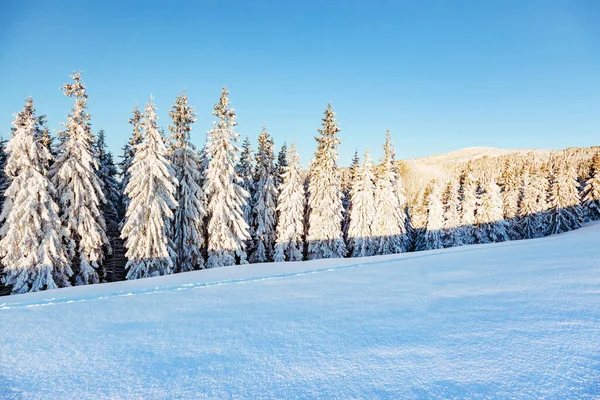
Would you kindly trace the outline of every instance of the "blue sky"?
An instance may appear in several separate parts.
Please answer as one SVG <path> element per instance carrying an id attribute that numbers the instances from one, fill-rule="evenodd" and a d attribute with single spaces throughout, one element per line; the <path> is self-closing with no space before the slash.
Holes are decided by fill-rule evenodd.
<path id="1" fill-rule="evenodd" d="M 347 165 L 355 149 L 368 149 L 378 158 L 386 127 L 390 127 L 401 160 L 473 146 L 490 146 L 506 148 L 554 148 L 600 145 L 600 1 L 511 1 L 251 1 L 130 2 L 108 1 L 4 1 L 0 6 L 0 132 L 7 136 L 13 114 L 21 109 L 27 96 L 33 95 L 39 113 L 46 113 L 52 129 L 58 129 L 70 108 L 70 101 L 58 90 L 73 70 L 82 70 L 88 89 L 94 130 L 105 128 L 111 150 L 118 154 L 131 133 L 127 121 L 137 101 L 142 107 L 153 93 L 162 125 L 169 124 L 168 111 L 178 93 L 185 89 L 199 116 L 191 137 L 196 144 L 202 143 L 213 119 L 211 112 L 223 85 L 227 85 L 238 116 L 238 132 L 255 139 L 265 122 L 278 147 L 285 141 L 297 143 L 304 163 L 314 154 L 316 132 L 328 101 L 338 114 L 341 131 L 340 165 Z"/>

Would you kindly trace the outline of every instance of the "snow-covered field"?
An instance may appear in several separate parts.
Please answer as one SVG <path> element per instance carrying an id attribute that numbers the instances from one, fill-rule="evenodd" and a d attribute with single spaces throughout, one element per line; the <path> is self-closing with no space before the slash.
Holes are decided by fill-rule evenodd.
<path id="1" fill-rule="evenodd" d="M 136 281 L 74 288 L 0 298 L 0 398 L 80 399 L 99 398 L 410 398 L 600 398 L 600 223 L 573 232 L 536 240 L 473 246 L 391 256 L 281 264 L 263 264 L 216 269 Z"/>

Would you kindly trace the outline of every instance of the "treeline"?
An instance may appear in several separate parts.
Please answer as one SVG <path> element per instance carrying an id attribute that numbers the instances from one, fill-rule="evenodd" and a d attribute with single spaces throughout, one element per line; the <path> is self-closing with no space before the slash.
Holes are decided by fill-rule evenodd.
<path id="1" fill-rule="evenodd" d="M 112 154 L 107 150 L 104 131 L 92 134 L 87 91 L 78 72 L 61 90 L 75 103 L 54 144 L 43 115 L 37 117 L 31 97 L 14 119 L 10 141 L 2 146 L 0 184 L 2 203 L 0 238 L 2 281 L 13 294 L 126 279 L 134 279 L 237 264 L 378 255 L 535 237 L 577 229 L 584 220 L 600 219 L 600 157 L 595 156 L 585 179 L 578 179 L 573 158 L 556 156 L 542 162 L 537 157 L 516 155 L 503 158 L 502 168 L 478 168 L 479 162 L 468 163 L 446 181 L 432 180 L 418 195 L 407 201 L 390 132 L 385 134 L 384 155 L 376 166 L 366 152 L 362 162 L 356 153 L 348 172 L 337 167 L 338 127 L 331 105 L 326 110 L 316 139 L 317 148 L 306 172 L 302 170 L 295 146 L 283 146 L 277 155 L 271 135 L 263 126 L 255 153 L 248 137 L 239 149 L 235 115 L 225 87 L 213 110 L 215 121 L 201 150 L 189 141 L 196 114 L 185 93 L 178 96 L 169 114 L 168 134 L 160 128 L 152 98 L 142 112 L 137 107 L 129 121 L 133 130 L 117 169 Z"/>

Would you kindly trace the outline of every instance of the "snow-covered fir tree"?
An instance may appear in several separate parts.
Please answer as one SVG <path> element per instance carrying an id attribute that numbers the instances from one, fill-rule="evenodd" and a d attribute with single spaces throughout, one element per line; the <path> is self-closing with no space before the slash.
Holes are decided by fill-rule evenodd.
<path id="1" fill-rule="evenodd" d="M 7 159 L 7 150 L 6 152 L 7 141 L 0 135 L 0 211 L 4 202 L 5 198 L 4 194 L 9 184 L 9 180 L 6 174 L 5 170 Z"/>
<path id="2" fill-rule="evenodd" d="M 254 196 L 254 159 L 252 146 L 249 138 L 247 135 L 241 147 L 240 157 L 235 169 L 236 174 L 241 180 L 240 186 L 249 194 L 248 201 L 242 206 L 243 215 L 244 219 L 249 226 L 249 232 L 252 237 L 251 217 L 252 211 L 252 200 Z"/>
<path id="3" fill-rule="evenodd" d="M 503 202 L 501 190 L 493 177 L 485 180 L 482 184 L 482 191 L 481 200 L 476 213 L 476 219 L 479 235 L 479 243 L 494 243 L 510 240 L 508 233 L 509 229 L 509 221 L 504 219 L 503 210 Z"/>
<path id="4" fill-rule="evenodd" d="M 235 165 L 238 159 L 239 149 L 237 143 L 239 136 L 234 129 L 237 124 L 234 109 L 229 107 L 228 91 L 224 86 L 219 102 L 215 104 L 213 113 L 218 119 L 210 131 L 206 151 L 209 162 L 205 173 L 204 190 L 207 196 L 208 224 L 208 258 L 206 264 L 208 268 L 234 265 L 237 261 L 241 264 L 247 263 L 246 246 L 246 241 L 250 239 L 247 222 L 244 220 L 243 209 L 248 200 L 249 194 L 241 185 L 242 181 L 235 172 Z"/>
<path id="5" fill-rule="evenodd" d="M 596 153 L 593 157 L 589 177 L 586 181 L 582 195 L 582 214 L 584 221 L 591 221 L 600 220 L 600 154 Z"/>
<path id="6" fill-rule="evenodd" d="M 501 179 L 502 189 L 503 213 L 503 217 L 507 222 L 509 239 L 516 240 L 521 238 L 518 220 L 519 214 L 519 204 L 522 193 L 522 178 L 520 175 L 521 170 L 514 160 L 514 157 L 507 157 Z"/>
<path id="7" fill-rule="evenodd" d="M 10 185 L 6 191 L 6 197 L 0 218 L 3 223 L 0 229 L 0 250 L 1 262 L 4 266 L 3 283 L 12 287 L 13 294 L 70 286 L 69 278 L 72 274 L 70 263 L 64 244 L 66 233 L 60 222 L 57 205 L 54 201 L 55 190 L 44 169 L 52 155 L 42 146 L 35 136 L 36 121 L 33 108 L 33 100 L 27 99 L 32 108 L 16 115 L 13 136 L 7 146 L 8 157 L 5 168 L 6 173 L 10 180 Z"/>
<path id="8" fill-rule="evenodd" d="M 203 268 L 202 248 L 204 244 L 204 220 L 206 213 L 206 199 L 201 185 L 201 162 L 197 148 L 190 142 L 191 125 L 196 122 L 194 110 L 188 103 L 188 96 L 184 93 L 177 98 L 169 114 L 172 119 L 172 126 L 168 127 L 172 134 L 171 139 L 171 149 L 170 158 L 175 175 L 179 184 L 176 189 L 175 196 L 178 206 L 175 210 L 172 222 L 172 234 L 176 256 L 174 272 L 185 272 Z"/>
<path id="9" fill-rule="evenodd" d="M 462 244 L 460 232 L 461 226 L 460 209 L 459 186 L 457 179 L 451 178 L 448 182 L 442 196 L 442 200 L 444 207 L 444 222 L 442 236 L 442 240 L 444 247 L 450 247 L 461 246 Z"/>
<path id="10" fill-rule="evenodd" d="M 35 127 L 36 134 L 36 138 L 38 141 L 52 156 L 49 160 L 46 160 L 45 168 L 48 170 L 53 165 L 55 152 L 54 145 L 53 147 L 54 142 L 49 129 L 47 125 L 46 116 L 41 114 L 37 119 L 36 128 Z"/>
<path id="11" fill-rule="evenodd" d="M 132 126 L 132 134 L 129 140 L 123 148 L 123 153 L 122 158 L 119 164 L 121 175 L 120 188 L 121 196 L 119 206 L 119 217 L 123 220 L 129 200 L 124 193 L 129 180 L 129 168 L 131 165 L 135 152 L 136 146 L 143 141 L 143 134 L 141 125 L 144 116 L 137 105 L 136 105 L 133 111 L 133 115 L 129 120 L 129 122 Z"/>
<path id="12" fill-rule="evenodd" d="M 520 224 L 520 231 L 523 239 L 528 239 L 541 237 L 545 234 L 546 228 L 546 216 L 547 202 L 546 202 L 548 186 L 547 180 L 535 165 L 530 165 L 526 166 L 522 174 L 523 184 L 523 194 L 521 199 L 519 208 Z"/>
<path id="13" fill-rule="evenodd" d="M 400 253 L 405 250 L 406 233 L 405 226 L 405 217 L 403 203 L 399 198 L 399 194 L 404 197 L 394 163 L 395 153 L 389 128 L 386 133 L 384 147 L 384 156 L 376 170 L 374 199 L 375 203 L 375 213 L 372 232 L 375 242 L 374 254 L 389 254 Z"/>
<path id="14" fill-rule="evenodd" d="M 252 206 L 251 229 L 253 240 L 250 256 L 250 261 L 255 263 L 272 261 L 276 236 L 275 224 L 276 222 L 276 209 L 277 191 L 274 180 L 275 168 L 273 146 L 273 140 L 264 125 L 258 139 L 258 147 L 256 157 L 256 165 L 254 177 L 254 195 Z"/>
<path id="15" fill-rule="evenodd" d="M 284 143 L 281 148 L 278 154 L 277 159 L 275 164 L 274 181 L 276 188 L 279 188 L 282 182 L 282 177 L 285 170 L 288 164 L 287 155 L 288 150 L 287 143 Z"/>
<path id="16" fill-rule="evenodd" d="M 174 216 L 173 210 L 178 206 L 174 196 L 178 182 L 168 156 L 168 151 L 159 132 L 154 104 L 151 98 L 145 109 L 145 117 L 142 121 L 143 141 L 135 146 L 135 153 L 128 171 L 129 178 L 125 193 L 129 199 L 125 222 L 122 229 L 121 237 L 125 239 L 127 263 L 125 267 L 127 271 L 126 279 L 133 279 L 170 274 L 173 272 L 175 254 L 171 237 L 171 221 Z"/>
<path id="17" fill-rule="evenodd" d="M 349 251 L 352 257 L 360 257 L 373 255 L 375 250 L 376 241 L 374 237 L 373 232 L 376 208 L 375 207 L 375 192 L 373 166 L 369 153 L 365 151 L 363 162 L 355 175 L 351 191 L 351 203 L 349 211 L 348 240 Z"/>
<path id="18" fill-rule="evenodd" d="M 277 206 L 278 218 L 276 232 L 277 230 L 277 236 L 274 255 L 274 261 L 278 262 L 285 261 L 298 261 L 302 260 L 304 249 L 304 241 L 303 243 L 304 230 L 306 199 L 303 176 L 301 171 L 300 160 L 294 144 L 292 144 L 288 151 L 287 160 L 288 164 L 284 168 L 281 176 L 282 180 L 279 190 Z"/>
<path id="19" fill-rule="evenodd" d="M 473 244 L 476 240 L 476 232 L 475 228 L 476 220 L 476 213 L 478 200 L 477 196 L 478 182 L 473 173 L 473 168 L 471 163 L 469 162 L 461 177 L 460 195 L 461 199 L 461 218 L 460 241 L 464 244 Z"/>
<path id="20" fill-rule="evenodd" d="M 317 149 L 315 153 L 315 158 L 310 164 L 308 195 L 308 231 L 307 238 L 309 259 L 344 257 L 346 250 L 342 234 L 343 211 L 340 174 L 336 163 L 337 157 L 337 151 L 340 141 L 337 135 L 339 130 L 331 104 L 329 104 L 322 120 L 322 129 L 318 130 L 320 136 L 315 137 L 317 144 Z"/>
<path id="21" fill-rule="evenodd" d="M 444 207 L 441 198 L 441 187 L 437 181 L 433 181 L 430 185 L 427 198 L 427 222 L 424 241 L 427 250 L 430 250 L 443 248 L 442 232 L 444 225 Z"/>
<path id="22" fill-rule="evenodd" d="M 104 267 L 107 281 L 115 281 L 124 279 L 123 272 L 124 260 L 123 245 L 120 235 L 118 210 L 120 198 L 120 192 L 119 183 L 116 178 L 118 173 L 114 163 L 113 156 L 107 149 L 105 131 L 102 128 L 98 133 L 95 149 L 95 153 L 98 157 L 99 167 L 96 172 L 101 184 L 106 201 L 101 205 L 101 209 L 106 225 L 106 232 L 109 242 L 107 246 L 107 254 L 104 263 Z"/>
<path id="23" fill-rule="evenodd" d="M 566 160 L 558 158 L 554 160 L 553 176 L 550 195 L 550 209 L 548 213 L 549 228 L 547 232 L 550 234 L 557 234 L 581 228 L 581 215 L 580 198 L 578 188 L 577 174 L 574 168 L 568 164 Z"/>
<path id="24" fill-rule="evenodd" d="M 72 258 L 76 284 L 81 285 L 97 283 L 104 274 L 102 264 L 104 257 L 104 250 L 108 243 L 105 220 L 100 208 L 106 202 L 101 182 L 96 173 L 99 166 L 93 146 L 95 142 L 90 126 L 90 114 L 86 111 L 88 97 L 85 85 L 81 80 L 80 73 L 76 72 L 71 76 L 73 83 L 66 84 L 61 88 L 66 96 L 74 98 L 74 106 L 67 118 L 69 122 L 63 123 L 64 129 L 61 133 L 62 140 L 58 152 L 58 157 L 49 173 L 56 188 L 61 220 L 69 235 L 68 246 Z"/>
<path id="25" fill-rule="evenodd" d="M 420 190 L 413 202 L 410 208 L 411 221 L 412 235 L 411 239 L 412 243 L 411 249 L 414 251 L 420 251 L 427 250 L 426 234 L 428 202 L 429 194 L 432 188 L 431 185 L 427 185 L 424 189 Z"/>
<path id="26" fill-rule="evenodd" d="M 343 219 L 342 229 L 345 242 L 348 243 L 347 235 L 348 231 L 349 217 L 349 210 L 351 202 L 351 193 L 352 183 L 356 178 L 356 174 L 360 167 L 360 161 L 358 153 L 356 149 L 350 166 L 348 170 L 348 177 L 347 181 L 342 190 Z"/>

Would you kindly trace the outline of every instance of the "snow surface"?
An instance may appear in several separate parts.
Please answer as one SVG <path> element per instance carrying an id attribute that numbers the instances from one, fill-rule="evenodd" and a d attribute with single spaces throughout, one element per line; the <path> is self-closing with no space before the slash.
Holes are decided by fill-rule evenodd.
<path id="1" fill-rule="evenodd" d="M 0 298 L 0 398 L 82 399 L 97 398 L 339 398 L 600 398 L 600 224 L 591 224 L 578 231 L 539 239 L 370 258 L 236 266 L 135 281 L 72 288 Z"/>

